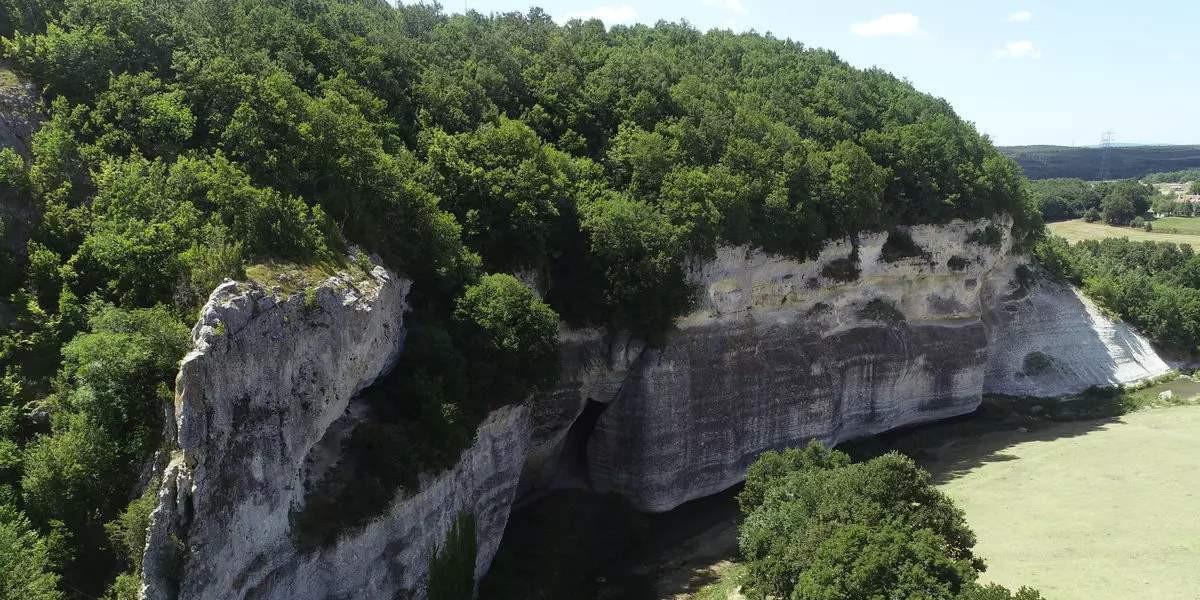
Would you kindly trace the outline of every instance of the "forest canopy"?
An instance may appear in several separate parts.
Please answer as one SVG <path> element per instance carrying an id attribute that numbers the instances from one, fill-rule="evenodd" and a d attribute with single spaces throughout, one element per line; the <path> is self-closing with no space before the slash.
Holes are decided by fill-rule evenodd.
<path id="1" fill-rule="evenodd" d="M 608 27 L 596 20 L 555 24 L 545 12 L 449 15 L 434 5 L 392 6 L 380 0 L 0 0 L 0 46 L 5 62 L 41 92 L 46 117 L 27 154 L 0 151 L 0 197 L 31 217 L 0 248 L 0 366 L 0 531 L 0 544 L 36 537 L 37 551 L 24 557 L 29 598 L 100 596 L 122 570 L 110 596 L 127 597 L 139 567 L 137 553 L 120 550 L 138 521 L 139 471 L 158 445 L 161 410 L 196 311 L 214 285 L 259 261 L 339 262 L 353 243 L 413 279 L 414 332 L 403 359 L 414 374 L 380 387 L 413 395 L 422 431 L 445 432 L 410 452 L 416 468 L 429 468 L 454 455 L 487 409 L 518 400 L 546 374 L 486 368 L 516 340 L 537 354 L 520 365 L 551 363 L 555 319 L 660 333 L 689 305 L 685 258 L 711 255 L 718 244 L 748 244 L 797 257 L 812 256 L 826 240 L 897 225 L 1013 214 L 1018 241 L 1034 238 L 1041 224 L 1016 166 L 942 101 L 881 70 L 852 68 L 830 52 L 763 35 L 697 30 L 684 23 Z M 545 293 L 535 298 L 504 273 L 526 273 Z M 490 378 L 488 387 L 455 383 L 475 375 Z"/>

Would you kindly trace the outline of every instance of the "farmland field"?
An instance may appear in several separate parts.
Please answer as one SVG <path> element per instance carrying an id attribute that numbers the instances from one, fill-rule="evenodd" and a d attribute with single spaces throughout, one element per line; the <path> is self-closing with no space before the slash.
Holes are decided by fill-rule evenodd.
<path id="1" fill-rule="evenodd" d="M 1152 241 L 1190 244 L 1193 248 L 1200 249 L 1200 218 L 1169 217 L 1153 221 L 1156 231 L 1146 231 L 1130 227 L 1115 227 L 1098 222 L 1089 223 L 1081 219 L 1049 223 L 1047 227 L 1050 232 L 1065 238 L 1072 243 L 1084 240 L 1112 238 L 1127 238 L 1134 241 Z M 1160 227 L 1171 231 L 1158 231 Z"/>
<path id="2" fill-rule="evenodd" d="M 938 463 L 927 465 L 936 474 L 952 474 L 941 487 L 964 512 L 979 541 L 974 551 L 990 565 L 982 579 L 1014 587 L 1024 584 L 1039 588 L 1047 598 L 1063 600 L 1123 600 L 1131 598 L 1154 598 L 1160 600 L 1195 600 L 1200 581 L 1200 473 L 1195 464 L 1195 449 L 1200 440 L 1200 406 L 1182 406 L 1131 413 L 1113 420 L 1062 423 L 1031 432 L 1002 431 L 963 441 L 940 453 Z M 957 460 L 969 466 L 956 468 Z"/>
<path id="3" fill-rule="evenodd" d="M 1153 227 L 1155 232 L 1162 233 L 1200 235 L 1200 218 L 1194 217 L 1163 217 L 1153 221 Z"/>

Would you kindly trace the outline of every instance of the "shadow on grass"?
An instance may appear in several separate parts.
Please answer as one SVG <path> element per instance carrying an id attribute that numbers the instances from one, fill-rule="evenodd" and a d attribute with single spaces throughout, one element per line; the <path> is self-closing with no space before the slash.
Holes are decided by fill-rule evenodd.
<path id="1" fill-rule="evenodd" d="M 740 485 L 719 494 L 689 502 L 665 514 L 640 514 L 619 498 L 576 491 L 555 491 L 519 509 L 510 520 L 500 552 L 481 589 L 481 599 L 545 598 L 654 600 L 692 595 L 721 578 L 714 565 L 737 558 L 737 528 L 741 520 L 735 501 Z M 1119 421 L 1122 414 L 1155 404 L 1161 386 L 1142 391 L 1095 387 L 1071 398 L 1055 399 L 987 396 L 974 414 L 901 429 L 839 446 L 858 462 L 894 450 L 909 455 L 932 473 L 937 484 L 953 480 L 987 464 L 1017 459 L 1005 450 L 1016 444 L 1029 441 L 1046 441 L 1081 436 Z"/>
<path id="2" fill-rule="evenodd" d="M 978 410 L 971 414 L 947 420 L 894 430 L 874 437 L 845 443 L 839 447 L 859 462 L 892 450 L 908 455 L 932 473 L 936 485 L 946 483 L 987 464 L 1015 460 L 1015 456 L 1005 453 L 1006 449 L 1016 444 L 1031 441 L 1047 441 L 1080 436 L 1120 421 L 1121 415 L 1151 405 L 1153 396 L 1151 392 L 1128 391 L 1120 388 L 1091 388 L 1075 396 L 1063 398 L 1041 398 L 986 395 Z"/>

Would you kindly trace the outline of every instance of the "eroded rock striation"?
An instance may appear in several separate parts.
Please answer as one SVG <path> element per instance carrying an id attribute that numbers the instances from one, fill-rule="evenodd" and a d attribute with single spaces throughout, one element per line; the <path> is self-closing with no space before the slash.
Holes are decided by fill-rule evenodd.
<path id="1" fill-rule="evenodd" d="M 1171 369 L 1171 364 L 1161 356 L 1147 340 L 1126 323 L 1109 318 L 1077 290 L 1063 283 L 1045 278 L 1039 278 L 995 303 L 984 316 L 990 332 L 989 359 L 985 373 L 985 392 L 1022 396 L 1058 396 L 1076 393 L 1095 385 L 1127 384 L 1163 374 Z"/>
<path id="2" fill-rule="evenodd" d="M 915 226 L 901 232 L 863 235 L 856 242 L 831 243 L 815 261 L 799 261 L 743 248 L 723 248 L 714 260 L 695 265 L 692 276 L 700 291 L 700 302 L 659 348 L 626 336 L 578 331 L 564 337 L 563 374 L 557 389 L 533 405 L 536 440 L 524 483 L 526 489 L 572 484 L 621 494 L 645 511 L 663 511 L 734 485 L 760 452 L 819 439 L 830 444 L 907 425 L 969 413 L 977 407 L 983 393 L 1059 395 L 1094 385 L 1126 382 L 1165 373 L 1169 368 L 1142 337 L 1125 325 L 1108 320 L 1070 288 L 1035 275 L 1022 258 L 1011 253 L 1007 220 Z M 856 252 L 860 273 L 852 278 L 834 269 Z M 1003 234 L 997 245 L 984 234 L 989 225 Z M 889 235 L 911 238 L 912 246 L 890 242 Z M 571 430 L 585 420 L 587 435 Z M 1031 352 L 1038 369 L 1025 368 Z"/>
<path id="3" fill-rule="evenodd" d="M 657 347 L 625 332 L 562 330 L 562 375 L 554 389 L 490 415 L 454 468 L 423 476 L 419 491 L 403 494 L 366 527 L 348 531 L 327 547 L 307 550 L 297 543 L 291 514 L 302 505 L 311 472 L 338 468 L 337 447 L 356 419 L 371 418 L 352 403 L 356 394 L 390 368 L 403 343 L 406 282 L 378 268 L 361 285 L 337 277 L 320 286 L 315 304 L 297 295 L 282 301 L 254 285 L 227 283 L 215 291 L 193 333 L 197 346 L 180 368 L 172 435 L 180 447 L 164 475 L 159 507 L 152 516 L 144 589 L 148 598 L 424 598 L 430 558 L 460 511 L 477 518 L 477 575 L 489 567 L 515 499 L 542 489 L 570 486 L 621 494 L 643 510 L 659 512 L 736 484 L 759 453 L 817 438 L 829 443 L 973 411 L 984 393 L 1061 394 L 1095 384 L 1126 382 L 1163 373 L 1169 367 L 1138 334 L 1100 314 L 1073 290 L 1037 275 L 1011 252 L 1007 219 L 916 226 L 831 244 L 815 260 L 801 261 L 743 248 L 727 248 L 690 268 L 699 301 Z"/>

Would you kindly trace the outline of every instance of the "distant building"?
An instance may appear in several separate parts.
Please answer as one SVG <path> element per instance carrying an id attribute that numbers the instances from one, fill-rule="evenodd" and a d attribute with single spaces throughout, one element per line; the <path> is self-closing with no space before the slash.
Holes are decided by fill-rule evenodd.
<path id="1" fill-rule="evenodd" d="M 1176 202 L 1183 203 L 1200 204 L 1200 194 L 1182 194 L 1177 197 Z"/>

